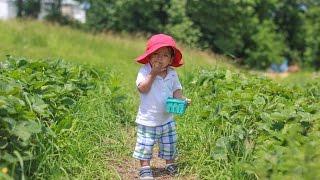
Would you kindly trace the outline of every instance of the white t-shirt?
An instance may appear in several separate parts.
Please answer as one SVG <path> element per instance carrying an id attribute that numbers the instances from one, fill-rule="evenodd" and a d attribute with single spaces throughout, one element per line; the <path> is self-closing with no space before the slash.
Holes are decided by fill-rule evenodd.
<path id="1" fill-rule="evenodd" d="M 168 70 L 167 75 L 164 79 L 160 76 L 156 76 L 149 91 L 146 93 L 140 93 L 140 104 L 138 112 L 136 119 L 136 123 L 147 126 L 159 126 L 165 124 L 173 119 L 173 114 L 167 113 L 165 108 L 166 102 L 167 97 L 173 97 L 173 92 L 179 89 L 182 89 L 181 83 L 179 81 L 178 76 L 176 72 L 173 68 L 169 67 Z M 137 87 L 146 77 L 151 71 L 151 65 L 148 63 L 141 67 L 137 76 L 136 85 Z"/>

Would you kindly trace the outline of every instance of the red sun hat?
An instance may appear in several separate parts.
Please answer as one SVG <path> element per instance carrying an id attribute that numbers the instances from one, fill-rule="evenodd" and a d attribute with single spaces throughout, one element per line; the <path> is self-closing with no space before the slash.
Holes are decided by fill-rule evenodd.
<path id="1" fill-rule="evenodd" d="M 140 56 L 136 58 L 136 61 L 142 64 L 144 64 L 148 63 L 150 59 L 150 55 L 154 52 L 163 47 L 172 47 L 174 50 L 174 57 L 171 65 L 169 66 L 178 67 L 182 65 L 183 65 L 182 55 L 180 50 L 176 47 L 176 43 L 172 37 L 168 35 L 162 34 L 158 34 L 154 35 L 148 40 L 146 49 L 144 53 Z"/>

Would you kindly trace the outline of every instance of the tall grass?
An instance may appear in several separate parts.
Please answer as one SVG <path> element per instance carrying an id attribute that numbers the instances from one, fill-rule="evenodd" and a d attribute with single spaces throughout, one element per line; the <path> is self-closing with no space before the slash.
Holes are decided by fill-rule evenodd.
<path id="1" fill-rule="evenodd" d="M 79 63 L 87 63 L 102 67 L 108 66 L 119 70 L 120 73 L 127 74 L 135 71 L 137 67 L 134 64 L 132 59 L 136 56 L 136 51 L 139 46 L 138 42 L 134 45 L 128 41 L 116 37 L 104 35 L 92 35 L 65 27 L 61 27 L 56 25 L 38 22 L 28 21 L 14 21 L 10 22 L 0 22 L 0 37 L 1 41 L 0 46 L 0 56 L 3 57 L 8 54 L 15 56 L 22 56 L 34 59 L 53 59 L 60 58 Z M 129 79 L 132 80 L 132 76 L 128 76 Z"/>

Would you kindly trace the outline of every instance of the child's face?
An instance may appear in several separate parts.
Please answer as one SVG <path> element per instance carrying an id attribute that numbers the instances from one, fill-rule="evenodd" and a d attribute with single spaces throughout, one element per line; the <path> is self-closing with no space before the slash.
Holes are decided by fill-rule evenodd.
<path id="1" fill-rule="evenodd" d="M 171 64 L 173 59 L 171 49 L 170 47 L 163 47 L 159 49 L 158 50 L 151 54 L 150 58 L 150 62 L 153 68 L 159 64 L 163 69 Z"/>

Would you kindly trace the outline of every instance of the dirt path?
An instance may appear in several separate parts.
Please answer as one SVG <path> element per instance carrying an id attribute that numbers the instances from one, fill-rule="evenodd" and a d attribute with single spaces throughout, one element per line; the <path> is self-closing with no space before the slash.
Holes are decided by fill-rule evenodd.
<path id="1" fill-rule="evenodd" d="M 164 169 L 165 163 L 165 161 L 157 157 L 158 152 L 158 148 L 156 145 L 153 151 L 153 157 L 151 161 L 151 167 L 153 171 L 154 178 L 157 180 L 174 180 L 178 179 L 189 180 L 193 180 L 197 179 L 197 178 L 190 176 L 181 176 L 173 177 L 167 174 Z M 113 163 L 117 171 L 123 180 L 135 180 L 139 179 L 138 174 L 138 170 L 140 166 L 139 161 L 134 159 L 130 155 L 127 160 L 123 160 L 123 162 Z M 127 130 L 127 134 L 128 136 L 127 140 L 128 148 L 134 149 L 136 138 L 136 136 L 134 128 Z"/>

